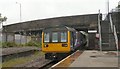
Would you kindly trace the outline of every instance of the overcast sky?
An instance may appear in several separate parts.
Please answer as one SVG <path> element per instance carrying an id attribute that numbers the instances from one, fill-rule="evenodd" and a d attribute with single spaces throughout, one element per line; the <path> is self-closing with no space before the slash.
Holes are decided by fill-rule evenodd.
<path id="1" fill-rule="evenodd" d="M 19 4 L 16 4 L 16 2 L 21 3 L 22 7 L 22 21 L 28 21 L 40 19 L 50 18 L 63 16 L 80 15 L 87 14 L 91 14 L 98 13 L 99 8 L 100 9 L 102 13 L 106 13 L 107 11 L 107 2 L 108 0 L 0 0 L 0 14 L 1 12 L 2 16 L 6 16 L 8 19 L 4 24 L 4 25 L 9 24 L 11 24 L 16 23 L 20 21 L 20 8 Z M 111 9 L 115 8 L 118 4 L 118 3 L 120 0 L 109 0 L 110 5 L 110 9 Z"/>

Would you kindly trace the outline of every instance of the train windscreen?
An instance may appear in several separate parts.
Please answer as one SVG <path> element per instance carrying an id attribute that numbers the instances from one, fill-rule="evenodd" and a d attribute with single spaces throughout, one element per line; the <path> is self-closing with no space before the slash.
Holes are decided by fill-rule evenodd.
<path id="1" fill-rule="evenodd" d="M 44 42 L 50 42 L 50 33 L 44 33 Z"/>
<path id="2" fill-rule="evenodd" d="M 67 42 L 67 32 L 65 31 L 61 32 L 44 32 L 44 42 L 54 42 L 52 43 L 57 42 Z"/>
<path id="3" fill-rule="evenodd" d="M 52 35 L 52 42 L 58 42 L 58 33 L 57 32 L 53 32 Z"/>
<path id="4" fill-rule="evenodd" d="M 61 42 L 67 42 L 67 32 L 61 32 Z"/>

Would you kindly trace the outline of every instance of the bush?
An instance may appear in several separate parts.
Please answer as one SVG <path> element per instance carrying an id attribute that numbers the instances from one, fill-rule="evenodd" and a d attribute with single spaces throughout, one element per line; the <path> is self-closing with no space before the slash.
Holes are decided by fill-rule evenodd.
<path id="1" fill-rule="evenodd" d="M 25 44 L 18 44 L 14 42 L 1 42 L 0 45 L 1 43 L 0 47 L 6 48 L 9 47 L 19 47 L 28 46 L 32 46 L 41 47 L 41 43 L 39 42 L 35 42 L 31 41 Z"/>
<path id="2" fill-rule="evenodd" d="M 39 42 L 35 42 L 31 41 L 27 43 L 26 42 L 25 46 L 32 46 L 41 47 L 41 43 Z"/>
<path id="3" fill-rule="evenodd" d="M 17 46 L 21 47 L 25 46 L 25 44 L 17 44 Z"/>
<path id="4" fill-rule="evenodd" d="M 19 46 L 14 42 L 2 42 L 2 46 L 3 48 L 10 47 Z"/>
<path id="5" fill-rule="evenodd" d="M 2 42 L 0 42 L 0 49 L 2 46 Z"/>

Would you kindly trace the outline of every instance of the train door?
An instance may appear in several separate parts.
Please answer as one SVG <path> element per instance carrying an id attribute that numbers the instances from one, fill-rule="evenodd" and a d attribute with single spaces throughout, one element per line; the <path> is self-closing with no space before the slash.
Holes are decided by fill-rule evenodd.
<path id="1" fill-rule="evenodd" d="M 71 37 L 70 42 L 71 50 L 74 51 L 74 47 L 75 41 L 74 32 L 70 32 L 70 39 Z"/>

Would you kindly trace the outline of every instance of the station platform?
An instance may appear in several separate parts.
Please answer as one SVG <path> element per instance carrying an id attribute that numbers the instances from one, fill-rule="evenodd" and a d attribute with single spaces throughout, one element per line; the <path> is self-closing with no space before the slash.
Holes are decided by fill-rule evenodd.
<path id="1" fill-rule="evenodd" d="M 78 57 L 69 67 L 118 67 L 118 58 L 116 52 L 106 52 L 92 51 L 85 51 L 81 54 L 82 55 Z"/>
<path id="2" fill-rule="evenodd" d="M 24 52 L 32 50 L 41 50 L 41 49 L 37 47 L 31 47 L 33 46 L 29 47 L 16 47 L 4 48 L 0 48 L 1 52 L 0 56 L 8 55 L 17 53 Z"/>
<path id="3" fill-rule="evenodd" d="M 94 50 L 85 50 L 87 51 L 83 51 L 82 53 L 78 51 L 71 55 L 67 57 L 58 63 L 52 66 L 53 67 L 66 67 L 70 68 L 75 67 L 110 67 L 108 68 L 112 67 L 111 68 L 113 67 L 118 68 L 118 58 L 117 51 L 102 51 L 102 52 Z M 75 55 L 76 54 L 78 55 Z"/>

